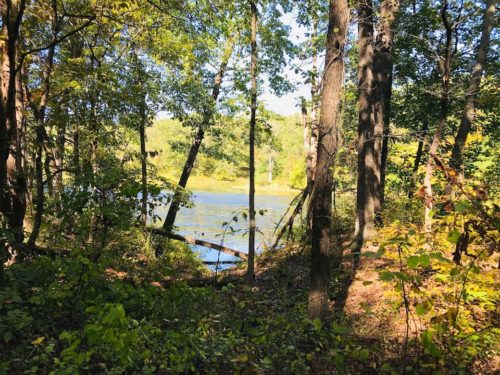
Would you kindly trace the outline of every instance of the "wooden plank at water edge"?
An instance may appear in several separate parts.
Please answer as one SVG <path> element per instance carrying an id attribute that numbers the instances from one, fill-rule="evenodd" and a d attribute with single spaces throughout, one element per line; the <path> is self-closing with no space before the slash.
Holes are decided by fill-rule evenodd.
<path id="1" fill-rule="evenodd" d="M 244 260 L 247 260 L 248 258 L 247 254 L 227 247 L 191 237 L 186 236 L 182 236 L 178 234 L 167 232 L 161 229 L 157 228 L 148 228 L 148 231 L 165 237 L 184 242 L 188 244 L 192 244 L 201 246 L 213 249 L 231 255 L 235 256 Z"/>

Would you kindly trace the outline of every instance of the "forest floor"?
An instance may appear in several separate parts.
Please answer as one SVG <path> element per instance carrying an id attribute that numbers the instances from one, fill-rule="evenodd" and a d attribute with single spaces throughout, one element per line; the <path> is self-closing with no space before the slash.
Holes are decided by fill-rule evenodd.
<path id="1" fill-rule="evenodd" d="M 339 271 L 332 276 L 331 294 L 332 325 L 336 327 L 350 347 L 368 349 L 369 361 L 353 361 L 346 366 L 348 373 L 370 374 L 387 373 L 435 373 L 433 368 L 423 360 L 426 355 L 418 342 L 421 334 L 426 328 L 422 319 L 404 308 L 401 293 L 380 279 L 380 272 L 387 269 L 396 270 L 400 267 L 396 259 L 389 257 L 377 258 L 353 255 L 350 249 L 352 245 L 349 241 L 338 239 L 344 249 L 344 261 Z M 309 286 L 309 251 L 303 247 L 294 245 L 273 253 L 264 253 L 257 259 L 255 285 L 252 292 L 256 294 L 255 298 L 262 301 L 270 307 L 291 308 L 297 303 L 306 303 Z M 500 357 L 496 356 L 488 361 L 479 361 L 470 368 L 471 374 L 497 374 L 500 370 Z M 314 374 L 330 374 L 337 373 L 333 368 L 331 359 L 323 361 L 319 356 L 312 369 Z M 225 275 L 233 280 L 244 279 L 245 268 L 226 270 Z M 378 244 L 372 244 L 362 249 L 361 254 L 378 251 Z M 386 363 L 388 371 L 382 371 Z"/>

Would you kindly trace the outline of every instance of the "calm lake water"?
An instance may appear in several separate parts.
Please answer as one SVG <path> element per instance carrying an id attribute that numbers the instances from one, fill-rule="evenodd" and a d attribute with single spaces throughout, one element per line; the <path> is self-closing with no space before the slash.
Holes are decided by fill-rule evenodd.
<path id="1" fill-rule="evenodd" d="M 244 234 L 248 227 L 248 222 L 242 218 L 241 211 L 248 206 L 248 193 L 234 193 L 206 191 L 193 191 L 193 199 L 194 206 L 190 208 L 182 208 L 177 215 L 176 222 L 177 232 L 183 235 L 187 235 L 218 244 L 222 243 L 226 246 L 246 253 L 248 249 L 248 235 Z M 272 240 L 272 232 L 293 198 L 293 195 L 278 195 L 256 194 L 257 228 L 261 233 L 256 233 L 256 247 L 258 253 L 262 248 L 264 243 L 269 244 Z M 198 246 L 193 246 L 194 251 L 198 251 L 204 261 L 217 261 L 219 255 L 217 251 Z M 224 230 L 223 223 L 231 221 L 234 216 L 238 216 L 238 222 L 230 224 L 237 233 L 232 233 L 228 230 L 224 238 L 222 237 Z M 220 252 L 220 260 L 225 261 L 238 259 Z M 166 217 L 167 208 L 159 208 L 156 213 L 162 218 Z M 259 215 L 259 210 L 265 210 L 263 215 Z"/>

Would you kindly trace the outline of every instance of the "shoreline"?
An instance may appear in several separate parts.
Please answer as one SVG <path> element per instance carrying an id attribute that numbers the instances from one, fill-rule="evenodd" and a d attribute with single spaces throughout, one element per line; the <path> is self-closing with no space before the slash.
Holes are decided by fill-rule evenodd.
<path id="1" fill-rule="evenodd" d="M 231 181 L 225 180 L 219 180 L 209 177 L 194 176 L 189 179 L 187 186 L 187 190 L 194 191 L 198 190 L 201 191 L 208 191 L 216 193 L 249 193 L 248 181 L 244 179 L 239 179 Z M 279 195 L 285 195 L 290 196 L 300 194 L 300 189 L 295 189 L 283 184 L 277 183 L 273 183 L 271 184 L 256 184 L 256 194 Z"/>

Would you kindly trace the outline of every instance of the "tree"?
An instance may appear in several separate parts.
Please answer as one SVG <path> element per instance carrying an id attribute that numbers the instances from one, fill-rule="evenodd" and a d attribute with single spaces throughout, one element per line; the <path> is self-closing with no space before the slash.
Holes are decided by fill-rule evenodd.
<path id="1" fill-rule="evenodd" d="M 465 97 L 465 102 L 460 124 L 455 140 L 450 161 L 450 167 L 461 172 L 463 165 L 463 150 L 475 116 L 475 101 L 479 93 L 480 89 L 481 80 L 490 42 L 490 38 L 496 7 L 494 0 L 487 0 L 483 18 L 480 42 L 477 51 L 476 63 L 474 66 L 468 88 Z"/>
<path id="2" fill-rule="evenodd" d="M 181 175 L 165 220 L 163 226 L 166 231 L 172 232 L 176 216 L 181 204 L 183 191 L 186 187 L 190 176 L 202 142 L 205 136 L 206 129 L 210 126 L 215 109 L 215 106 L 219 96 L 224 75 L 233 52 L 238 32 L 226 39 L 226 45 L 223 51 L 219 68 L 214 79 L 212 91 L 212 97 L 213 103 L 209 103 L 208 107 L 205 112 L 192 143 L 190 150 Z"/>
<path id="3" fill-rule="evenodd" d="M 255 213 L 255 136 L 256 122 L 257 100 L 257 5 L 254 0 L 250 0 L 251 18 L 251 54 L 250 77 L 251 82 L 250 97 L 251 102 L 250 107 L 251 114 L 249 136 L 249 235 L 248 262 L 246 276 L 247 281 L 250 285 L 254 280 L 254 268 L 255 246 L 255 234 L 256 230 Z"/>
<path id="4" fill-rule="evenodd" d="M 382 223 L 381 216 L 381 212 L 383 208 L 385 194 L 385 180 L 390 130 L 390 110 L 392 93 L 393 59 L 393 47 L 395 30 L 395 21 L 399 7 L 399 0 L 382 0 L 380 6 L 380 15 L 374 44 L 373 73 L 375 81 L 373 100 L 374 119 L 375 123 L 374 128 L 374 134 L 375 140 L 374 151 L 377 164 L 380 159 L 380 179 L 375 197 L 375 218 L 380 225 Z"/>
<path id="5" fill-rule="evenodd" d="M 381 136 L 380 127 L 376 128 L 379 133 L 375 134 L 374 113 L 373 105 L 375 86 L 373 71 L 373 57 L 374 53 L 373 40 L 373 5 L 371 0 L 359 0 L 358 5 L 358 47 L 359 51 L 358 74 L 359 115 L 358 130 L 358 170 L 357 193 L 357 229 L 358 247 L 361 248 L 364 239 L 372 235 L 374 230 L 374 221 L 375 213 L 379 206 L 377 194 L 380 182 L 380 165 L 379 161 L 380 153 L 376 153 L 375 144 L 375 136 Z"/>
<path id="6" fill-rule="evenodd" d="M 449 9 L 449 5 L 447 0 L 445 0 L 441 9 L 440 15 L 442 20 L 445 31 L 444 56 L 438 60 L 438 64 L 441 77 L 440 109 L 439 114 L 438 126 L 434 134 L 429 151 L 429 157 L 426 166 L 426 171 L 424 180 L 425 206 L 425 212 L 424 216 L 425 226 L 425 232 L 430 235 L 432 227 L 432 220 L 431 213 L 433 206 L 432 177 L 434 169 L 434 161 L 445 127 L 448 115 L 449 105 L 449 99 L 451 66 L 451 62 L 453 54 L 453 34 L 456 29 L 456 25 L 460 18 L 460 11 L 455 20 L 450 20 Z"/>
<path id="7" fill-rule="evenodd" d="M 312 233 L 311 268 L 309 300 L 309 314 L 311 318 L 317 318 L 326 319 L 328 315 L 328 293 L 330 278 L 330 256 L 334 267 L 339 267 L 341 259 L 341 249 L 334 248 L 331 240 L 332 206 L 332 192 L 333 184 L 332 167 L 337 149 L 337 129 L 340 119 L 340 105 L 344 64 L 344 56 L 349 16 L 349 9 L 348 2 L 344 0 L 330 0 L 329 19 L 323 80 L 323 89 L 321 97 L 321 111 L 319 125 L 318 147 L 315 180 L 311 198 L 312 220 Z"/>

